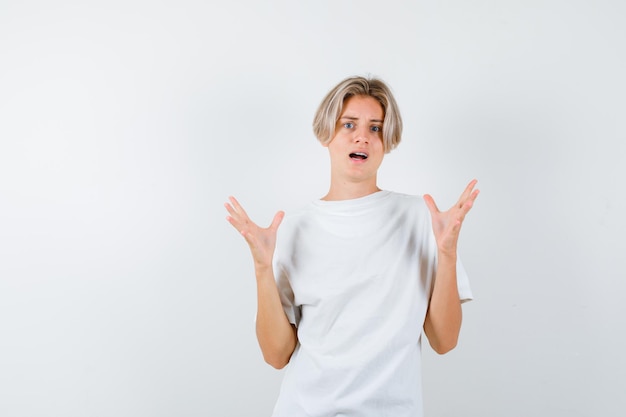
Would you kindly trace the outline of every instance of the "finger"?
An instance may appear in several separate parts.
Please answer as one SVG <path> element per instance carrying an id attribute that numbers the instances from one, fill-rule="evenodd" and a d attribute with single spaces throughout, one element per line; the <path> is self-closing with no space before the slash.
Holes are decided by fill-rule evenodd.
<path id="1" fill-rule="evenodd" d="M 235 222 L 233 225 L 241 232 L 244 228 L 247 228 L 254 224 L 248 216 L 246 212 L 240 204 L 234 197 L 229 196 L 230 204 L 225 202 L 225 206 L 231 217 Z"/>
<path id="2" fill-rule="evenodd" d="M 250 247 L 250 248 L 254 248 L 256 244 L 256 238 L 254 233 L 250 229 L 247 224 L 243 224 L 236 219 L 230 216 L 227 216 L 227 220 L 238 232 L 246 241 Z"/>
<path id="3" fill-rule="evenodd" d="M 430 212 L 434 215 L 440 213 L 440 212 L 432 196 L 428 194 L 424 194 L 423 198 Z"/>
<path id="4" fill-rule="evenodd" d="M 230 224 L 240 232 L 243 232 L 244 229 L 248 229 L 251 225 L 251 221 L 246 217 L 244 215 L 245 213 L 238 212 L 231 204 L 225 202 L 224 206 L 229 214 L 226 219 Z"/>
<path id="5" fill-rule="evenodd" d="M 455 221 L 451 222 L 451 233 L 453 237 L 457 240 L 460 233 L 460 230 L 463 222 L 463 218 L 456 218 Z"/>
<path id="6" fill-rule="evenodd" d="M 458 205 L 461 206 L 466 199 L 470 196 L 475 185 L 477 181 L 478 180 L 473 180 L 468 183 L 468 184 L 463 191 L 458 201 Z"/>
<path id="7" fill-rule="evenodd" d="M 230 196 L 229 199 L 232 205 L 236 212 L 247 218 L 249 218 L 246 212 L 238 201 L 234 196 Z"/>
<path id="8" fill-rule="evenodd" d="M 468 199 L 472 204 L 472 206 L 474 202 L 478 196 L 480 192 L 480 190 L 479 189 L 475 189 L 472 193 Z"/>
<path id="9" fill-rule="evenodd" d="M 256 240 L 254 235 L 247 231 L 243 230 L 242 229 L 241 234 L 244 238 L 252 250 L 256 245 Z"/>
<path id="10" fill-rule="evenodd" d="M 231 216 L 227 216 L 226 219 L 237 231 L 241 233 L 242 231 L 242 224 L 235 218 Z"/>
<path id="11" fill-rule="evenodd" d="M 230 215 L 230 216 L 234 217 L 238 217 L 239 213 L 238 214 L 232 205 L 228 203 L 224 203 L 224 206 Z"/>
<path id="12" fill-rule="evenodd" d="M 466 187 L 460 197 L 458 201 L 458 206 L 462 206 L 465 200 L 466 200 L 472 195 L 472 191 L 475 186 L 477 182 L 477 179 L 472 179 Z"/>
<path id="13" fill-rule="evenodd" d="M 277 212 L 273 219 L 273 220 L 269 228 L 275 232 L 277 230 L 283 219 L 285 214 L 283 211 L 278 211 L 280 212 Z"/>
<path id="14" fill-rule="evenodd" d="M 241 219 L 241 214 L 236 211 L 235 210 L 229 203 L 225 203 L 224 205 L 229 214 L 226 218 L 231 224 L 239 230 L 240 230 L 242 225 L 246 223 L 246 219 Z"/>
<path id="15" fill-rule="evenodd" d="M 463 211 L 464 215 L 472 208 L 477 197 L 480 192 L 480 190 L 476 189 L 470 195 L 463 203 L 461 207 L 462 211 Z"/>
<path id="16" fill-rule="evenodd" d="M 473 206 L 475 200 L 479 193 L 479 190 L 474 190 L 468 199 L 462 205 L 456 212 L 455 217 L 454 223 L 456 227 L 457 223 L 459 230 L 466 216 Z"/>

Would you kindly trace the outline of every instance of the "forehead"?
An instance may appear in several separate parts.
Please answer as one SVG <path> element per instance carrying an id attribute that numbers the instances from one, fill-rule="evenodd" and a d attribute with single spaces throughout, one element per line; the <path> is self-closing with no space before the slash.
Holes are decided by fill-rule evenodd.
<path id="1" fill-rule="evenodd" d="M 374 98 L 370 96 L 360 95 L 356 95 L 347 98 L 344 102 L 341 117 L 346 116 L 358 116 L 368 118 L 382 119 L 384 115 L 382 105 Z"/>

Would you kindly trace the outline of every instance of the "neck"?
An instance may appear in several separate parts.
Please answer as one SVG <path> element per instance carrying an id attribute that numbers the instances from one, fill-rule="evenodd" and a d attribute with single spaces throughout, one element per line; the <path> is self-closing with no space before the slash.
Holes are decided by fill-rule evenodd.
<path id="1" fill-rule="evenodd" d="M 354 199 L 366 196 L 382 190 L 376 185 L 376 180 L 374 177 L 373 181 L 361 182 L 354 183 L 345 181 L 331 181 L 331 185 L 328 194 L 321 199 L 327 201 L 333 201 Z"/>

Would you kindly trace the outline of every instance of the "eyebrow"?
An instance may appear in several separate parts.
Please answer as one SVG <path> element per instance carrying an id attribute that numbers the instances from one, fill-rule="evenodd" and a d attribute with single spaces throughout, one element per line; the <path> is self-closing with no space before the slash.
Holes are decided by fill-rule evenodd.
<path id="1" fill-rule="evenodd" d="M 353 116 L 344 116 L 340 117 L 340 120 L 344 119 L 351 120 L 358 120 L 358 118 Z M 383 120 L 377 119 L 370 119 L 370 123 L 371 122 L 383 123 Z"/>

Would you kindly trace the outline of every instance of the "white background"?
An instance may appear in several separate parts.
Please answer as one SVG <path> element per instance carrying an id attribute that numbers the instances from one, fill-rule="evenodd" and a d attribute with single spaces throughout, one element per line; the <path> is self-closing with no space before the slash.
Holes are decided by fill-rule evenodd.
<path id="1" fill-rule="evenodd" d="M 450 206 L 470 179 L 477 177 L 482 192 L 463 229 L 459 250 L 472 281 L 476 301 L 464 306 L 464 325 L 458 349 L 440 358 L 425 347 L 425 405 L 427 416 L 622 416 L 626 405 L 625 317 L 626 147 L 626 3 L 619 0 L 398 1 L 175 1 L 39 2 L 0 0 L 0 414 L 4 416 L 269 416 L 283 374 L 263 363 L 254 335 L 255 287 L 248 247 L 225 220 L 224 200 L 235 194 L 258 222 L 268 224 L 276 210 L 293 210 L 328 191 L 328 158 L 309 128 L 317 105 L 329 88 L 350 74 L 381 76 L 394 90 L 405 121 L 404 141 L 382 164 L 379 186 L 412 194 L 432 193 L 440 206 Z"/>

